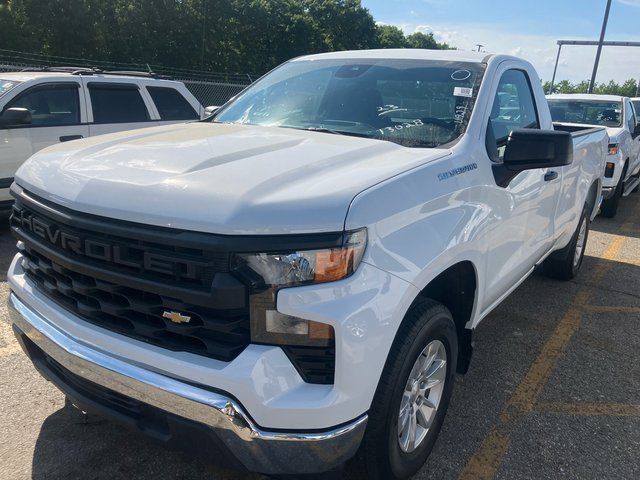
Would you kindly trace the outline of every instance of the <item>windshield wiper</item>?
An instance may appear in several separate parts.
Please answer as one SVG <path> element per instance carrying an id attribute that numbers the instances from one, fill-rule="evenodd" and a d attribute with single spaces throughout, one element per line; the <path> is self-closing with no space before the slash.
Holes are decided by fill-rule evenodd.
<path id="1" fill-rule="evenodd" d="M 324 127 L 306 127 L 301 129 L 309 131 L 324 133 L 328 133 L 337 135 L 352 136 L 364 138 L 373 138 L 369 135 L 364 133 L 360 133 L 349 131 L 336 130 Z"/>

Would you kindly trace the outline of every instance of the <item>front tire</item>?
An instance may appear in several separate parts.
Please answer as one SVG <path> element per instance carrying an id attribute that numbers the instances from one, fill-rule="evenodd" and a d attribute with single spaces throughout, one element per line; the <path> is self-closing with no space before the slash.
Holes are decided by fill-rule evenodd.
<path id="1" fill-rule="evenodd" d="M 456 328 L 451 314 L 447 308 L 432 300 L 426 299 L 417 304 L 407 315 L 397 335 L 388 358 L 370 409 L 367 429 L 356 459 L 362 476 L 368 479 L 405 479 L 415 474 L 424 464 L 432 450 L 446 413 L 453 389 L 458 350 L 458 342 Z"/>
<path id="2" fill-rule="evenodd" d="M 565 248 L 553 253 L 544 261 L 543 266 L 545 274 L 549 277 L 565 281 L 573 279 L 577 274 L 582 264 L 587 244 L 590 225 L 589 206 L 585 205 L 582 212 L 578 226 L 570 242 Z"/>
<path id="3" fill-rule="evenodd" d="M 626 164 L 623 170 L 622 175 L 612 197 L 603 201 L 601 207 L 601 215 L 606 218 L 613 218 L 616 216 L 621 198 L 623 194 L 624 186 L 624 179 L 626 175 L 627 167 Z"/>

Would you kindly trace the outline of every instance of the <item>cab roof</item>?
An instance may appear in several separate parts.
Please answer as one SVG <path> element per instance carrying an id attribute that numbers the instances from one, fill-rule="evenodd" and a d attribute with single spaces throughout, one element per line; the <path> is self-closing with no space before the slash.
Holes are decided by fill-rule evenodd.
<path id="1" fill-rule="evenodd" d="M 491 54 L 457 50 L 440 50 L 418 49 L 375 49 L 371 50 L 358 50 L 331 52 L 302 56 L 291 61 L 334 59 L 397 59 L 420 60 L 430 60 L 453 61 L 479 63 L 486 62 L 488 58 L 492 56 Z"/>

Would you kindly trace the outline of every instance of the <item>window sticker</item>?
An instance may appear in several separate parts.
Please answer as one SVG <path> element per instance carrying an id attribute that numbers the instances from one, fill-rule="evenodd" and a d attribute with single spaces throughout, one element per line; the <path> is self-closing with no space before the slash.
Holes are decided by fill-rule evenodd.
<path id="1" fill-rule="evenodd" d="M 464 97 L 472 97 L 473 95 L 473 89 L 470 87 L 459 87 L 455 86 L 454 89 L 453 95 L 455 96 Z"/>

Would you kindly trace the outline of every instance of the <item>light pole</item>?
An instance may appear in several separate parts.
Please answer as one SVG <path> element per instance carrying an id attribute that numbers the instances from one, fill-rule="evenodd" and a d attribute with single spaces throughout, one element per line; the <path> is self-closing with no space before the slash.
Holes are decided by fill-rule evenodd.
<path id="1" fill-rule="evenodd" d="M 548 94 L 552 94 L 553 92 L 553 88 L 557 71 L 560 55 L 561 53 L 562 43 L 558 42 L 558 49 L 555 64 L 551 81 L 549 88 Z"/>
<path id="2" fill-rule="evenodd" d="M 206 13 L 207 15 L 206 6 L 206 0 L 202 0 L 202 34 L 201 57 L 201 67 L 204 71 L 205 54 L 206 24 Z"/>
<path id="3" fill-rule="evenodd" d="M 602 48 L 606 31 L 608 20 L 611 4 L 611 0 L 607 0 L 607 4 L 604 17 L 599 41 L 592 74 L 588 89 L 588 93 L 591 94 L 593 91 L 594 86 Z"/>
<path id="4" fill-rule="evenodd" d="M 476 44 L 477 48 L 477 52 L 480 52 L 482 47 L 484 47 L 484 45 L 480 44 Z"/>

